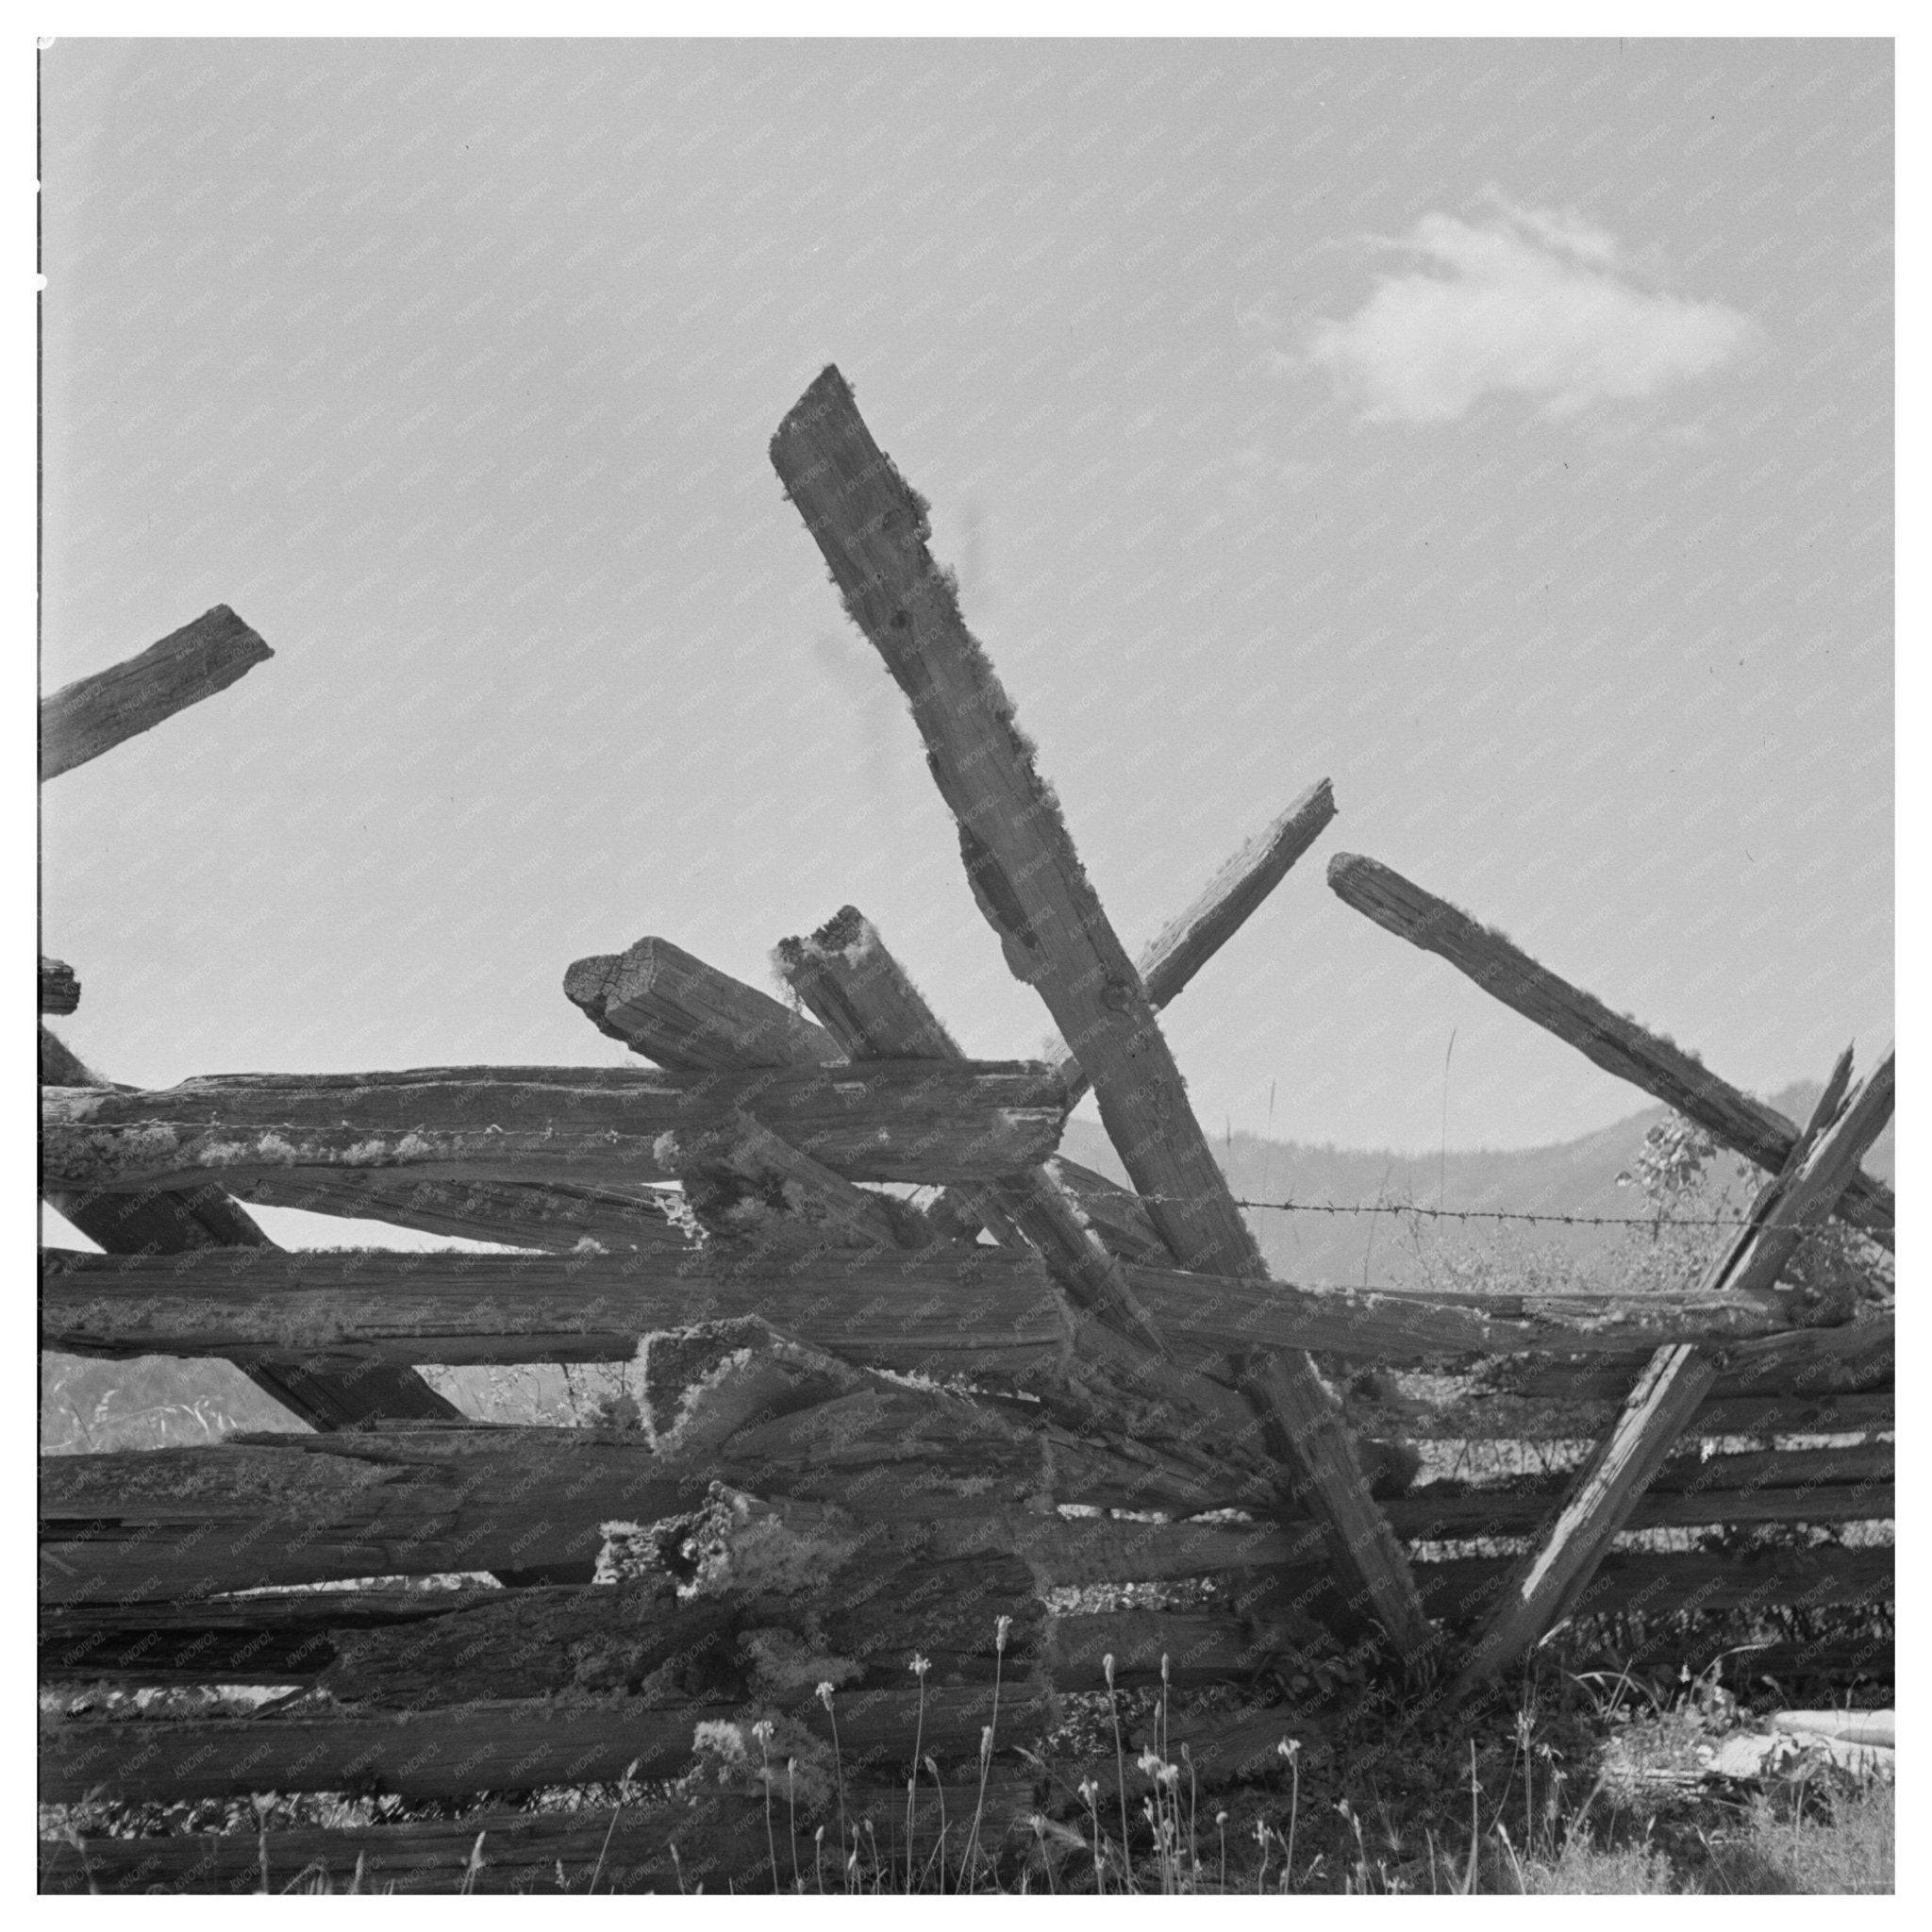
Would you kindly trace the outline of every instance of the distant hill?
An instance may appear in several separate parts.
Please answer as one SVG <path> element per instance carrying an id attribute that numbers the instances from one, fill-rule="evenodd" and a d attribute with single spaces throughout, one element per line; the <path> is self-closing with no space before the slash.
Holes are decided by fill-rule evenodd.
<path id="1" fill-rule="evenodd" d="M 1342 1205 L 1376 1203 L 1606 1216 L 1641 1215 L 1645 1202 L 1640 1190 L 1616 1184 L 1641 1148 L 1646 1130 L 1666 1119 L 1670 1109 L 1656 1105 L 1597 1132 L 1552 1145 L 1515 1151 L 1450 1151 L 1445 1158 L 1266 1140 L 1244 1132 L 1212 1147 L 1239 1199 Z M 1249 1211 L 1248 1218 L 1274 1274 L 1307 1285 L 1373 1282 L 1397 1286 L 1418 1278 L 1409 1227 L 1390 1215 Z M 1077 1120 L 1069 1124 L 1061 1144 L 1064 1154 L 1124 1184 L 1127 1176 L 1100 1125 Z M 1581 1257 L 1627 1238 L 1622 1230 L 1532 1227 L 1524 1234 Z M 1788 1117 L 1803 1123 L 1823 1089 L 1816 1081 L 1796 1083 L 1765 1100 Z M 1894 1128 L 1889 1125 L 1864 1164 L 1874 1176 L 1890 1182 L 1894 1172 Z M 1441 1239 L 1489 1239 L 1496 1225 L 1434 1224 Z M 1722 1149 L 1712 1168 L 1720 1176 L 1732 1174 L 1736 1158 Z M 1731 1193 L 1740 1206 L 1752 1190 L 1740 1183 Z"/>

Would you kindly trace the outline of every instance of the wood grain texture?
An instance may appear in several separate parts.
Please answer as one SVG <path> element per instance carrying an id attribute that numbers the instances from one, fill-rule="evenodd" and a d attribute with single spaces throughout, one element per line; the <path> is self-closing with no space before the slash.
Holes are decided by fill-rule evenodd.
<path id="1" fill-rule="evenodd" d="M 666 1248 L 639 1254 L 450 1255 L 340 1251 L 107 1257 L 50 1249 L 43 1257 L 42 1319 L 45 1345 L 84 1353 L 197 1355 L 270 1347 L 364 1349 L 390 1360 L 452 1361 L 438 1350 L 459 1345 L 464 1361 L 558 1359 L 539 1351 L 567 1342 L 573 1359 L 628 1359 L 640 1336 L 709 1320 L 756 1314 L 816 1345 L 904 1368 L 951 1361 L 1018 1367 L 1064 1336 L 1041 1256 L 952 1243 L 905 1250 L 889 1217 L 857 1209 L 852 1224 L 807 1222 L 809 1249 L 782 1249 L 782 1277 L 770 1279 L 755 1241 L 735 1269 L 731 1245 L 705 1252 Z M 1771 1298 L 1740 1304 L 1724 1294 L 1450 1297 L 1408 1291 L 1302 1290 L 1290 1285 L 1136 1268 L 1125 1271 L 1140 1302 L 1173 1329 L 1175 1360 L 1196 1368 L 1244 1347 L 1306 1348 L 1379 1363 L 1688 1341 L 1715 1342 L 1789 1330 L 1790 1311 Z M 796 1158 L 775 1172 L 795 1186 Z"/>
<path id="2" fill-rule="evenodd" d="M 104 672 L 72 682 L 40 702 L 40 777 L 42 782 L 91 760 L 235 683 L 252 668 L 275 655 L 262 639 L 225 605 L 218 605 L 135 657 Z"/>
<path id="3" fill-rule="evenodd" d="M 1706 1129 L 1721 1142 L 1774 1174 L 1783 1168 L 1797 1139 L 1797 1126 L 1774 1109 L 1724 1082 L 1690 1054 L 1558 977 L 1497 933 L 1375 860 L 1353 854 L 1338 854 L 1329 862 L 1327 882 L 1340 899 L 1390 931 L 1446 959 L 1493 996 L 1581 1052 L 1595 1064 L 1636 1086 Z M 1837 1212 L 1889 1248 L 1894 1243 L 1895 1200 L 1891 1188 L 1861 1172 L 1846 1186 Z"/>
<path id="4" fill-rule="evenodd" d="M 784 1275 L 717 1273 L 707 1257 L 442 1255 L 345 1251 L 111 1257 L 50 1251 L 42 1257 L 42 1344 L 77 1353 L 231 1355 L 264 1349 L 360 1350 L 381 1359 L 428 1361 L 631 1360 L 642 1337 L 751 1317 L 856 1361 L 941 1374 L 959 1367 L 1019 1366 L 1057 1352 L 1064 1335 L 1039 1257 L 982 1248 L 924 1257 L 916 1268 L 891 1257 L 830 1256 Z"/>
<path id="5" fill-rule="evenodd" d="M 622 954 L 579 959 L 565 973 L 564 992 L 602 1032 L 669 1070 L 696 1071 L 837 1063 L 846 1058 L 827 1033 L 769 995 L 732 977 L 663 939 L 646 937 Z"/>
<path id="6" fill-rule="evenodd" d="M 1060 1133 L 1062 1087 L 1051 1069 L 1036 1063 L 893 1061 L 853 1067 L 776 1068 L 734 1074 L 594 1069 L 429 1069 L 398 1074 L 219 1076 L 153 1092 L 53 1088 L 42 1094 L 43 1162 L 58 1187 L 173 1187 L 343 1172 L 418 1177 L 625 1186 L 676 1176 L 679 1141 L 712 1131 L 738 1109 L 752 1113 L 798 1148 L 847 1177 L 926 1181 L 1008 1172 L 1051 1153 Z"/>
<path id="7" fill-rule="evenodd" d="M 1108 1132 L 1170 1250 L 1186 1268 L 1261 1277 L 1266 1266 L 1208 1147 L 1140 976 L 1112 928 L 990 662 L 959 615 L 954 582 L 930 558 L 925 507 L 874 443 L 838 369 L 828 367 L 783 420 L 771 444 L 772 462 L 830 568 L 848 613 L 878 650 L 908 700 L 937 784 L 958 824 L 969 881 L 1015 975 L 1038 990 L 1094 1090 Z M 1400 1652 L 1421 1649 L 1430 1636 L 1398 1544 L 1373 1504 L 1339 1410 L 1309 1360 L 1291 1357 L 1271 1373 L 1276 1399 L 1288 1405 L 1278 1435 L 1333 1526 L 1332 1552 Z"/>

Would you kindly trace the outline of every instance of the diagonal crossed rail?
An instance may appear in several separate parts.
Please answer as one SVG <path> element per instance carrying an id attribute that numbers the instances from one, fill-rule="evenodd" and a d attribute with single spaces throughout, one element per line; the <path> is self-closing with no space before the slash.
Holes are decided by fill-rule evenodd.
<path id="1" fill-rule="evenodd" d="M 771 446 L 773 464 L 828 564 L 847 608 L 909 699 L 935 780 L 957 822 L 969 881 L 1015 975 L 1038 990 L 1096 1094 L 1103 1120 L 1161 1236 L 1183 1267 L 1261 1279 L 1266 1265 L 1208 1149 L 1144 987 L 1084 871 L 1058 807 L 992 669 L 959 613 L 953 581 L 929 556 L 926 507 L 875 444 L 839 370 L 828 366 L 781 423 Z M 1324 1530 L 1352 1605 L 1377 1617 L 1398 1653 L 1412 1654 L 1429 1643 L 1432 1632 L 1399 1542 L 1367 1490 L 1350 1432 L 1308 1356 L 1293 1351 L 1274 1357 L 1254 1398 Z"/>

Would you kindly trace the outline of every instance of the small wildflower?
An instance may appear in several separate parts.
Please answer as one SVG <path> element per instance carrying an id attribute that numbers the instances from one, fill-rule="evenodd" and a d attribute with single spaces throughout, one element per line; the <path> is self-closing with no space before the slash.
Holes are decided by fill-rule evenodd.
<path id="1" fill-rule="evenodd" d="M 1283 1759 L 1291 1763 L 1298 1756 L 1302 1747 L 1300 1740 L 1284 1737 L 1277 1745 L 1277 1753 Z"/>
<path id="2" fill-rule="evenodd" d="M 1092 1779 L 1083 1779 L 1077 1789 L 1081 1798 L 1091 1806 L 1097 1797 L 1099 1788 Z"/>
<path id="3" fill-rule="evenodd" d="M 767 1744 L 774 1734 L 774 1726 L 770 1719 L 760 1719 L 753 1724 L 751 1727 L 753 1737 L 762 1745 Z"/>
<path id="4" fill-rule="evenodd" d="M 996 1650 L 1003 1655 L 1007 1645 L 1008 1638 L 1013 1621 L 1010 1615 L 1002 1614 L 996 1618 L 995 1629 Z"/>
<path id="5" fill-rule="evenodd" d="M 1230 1813 L 1224 1809 L 1216 1811 L 1215 1820 L 1217 1826 L 1224 1826 L 1229 1821 Z"/>
<path id="6" fill-rule="evenodd" d="M 1115 1674 L 1115 1659 L 1113 1654 L 1108 1653 L 1103 1656 L 1103 1670 L 1108 1688 L 1110 1691 L 1114 1689 Z"/>
<path id="7" fill-rule="evenodd" d="M 923 1655 L 915 1653 L 909 1661 L 908 1669 L 924 1681 L 931 1667 L 929 1659 Z"/>
<path id="8" fill-rule="evenodd" d="M 834 1686 L 830 1680 L 818 1682 L 816 1689 L 818 1697 L 827 1710 L 831 1709 Z"/>
<path id="9" fill-rule="evenodd" d="M 1137 1760 L 1138 1767 L 1151 1779 L 1156 1775 L 1162 1763 L 1158 1753 L 1151 1747 L 1145 1749 Z"/>

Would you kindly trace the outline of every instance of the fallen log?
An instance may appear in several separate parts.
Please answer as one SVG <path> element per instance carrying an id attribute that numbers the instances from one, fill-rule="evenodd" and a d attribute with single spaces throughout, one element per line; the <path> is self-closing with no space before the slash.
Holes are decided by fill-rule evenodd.
<path id="1" fill-rule="evenodd" d="M 135 657 L 103 672 L 75 681 L 40 701 L 40 775 L 42 783 L 93 758 L 235 683 L 252 668 L 274 655 L 263 640 L 225 605 L 218 605 Z"/>
<path id="2" fill-rule="evenodd" d="M 251 1075 L 195 1080 L 160 1091 L 55 1088 L 42 1096 L 43 1164 L 52 1183 L 67 1189 L 179 1187 L 322 1171 L 625 1186 L 675 1175 L 680 1140 L 711 1132 L 738 1109 L 752 1113 L 795 1146 L 848 1178 L 927 1181 L 1001 1173 L 1043 1158 L 1058 1141 L 1062 1115 L 1060 1084 L 1050 1069 L 1033 1063 L 896 1061 L 841 1068 L 779 1068 L 732 1075 L 603 1069 L 427 1069 L 400 1074 Z"/>
<path id="3" fill-rule="evenodd" d="M 1498 934 L 1376 861 L 1356 854 L 1337 854 L 1328 864 L 1328 883 L 1340 899 L 1390 931 L 1443 958 L 1500 1001 L 1581 1052 L 1604 1070 L 1631 1082 L 1774 1175 L 1784 1167 L 1798 1138 L 1798 1126 L 1780 1113 L 1719 1078 L 1690 1054 L 1562 980 Z M 1893 1246 L 1896 1210 L 1893 1190 L 1860 1170 L 1848 1183 L 1834 1211 L 1888 1247 Z"/>

